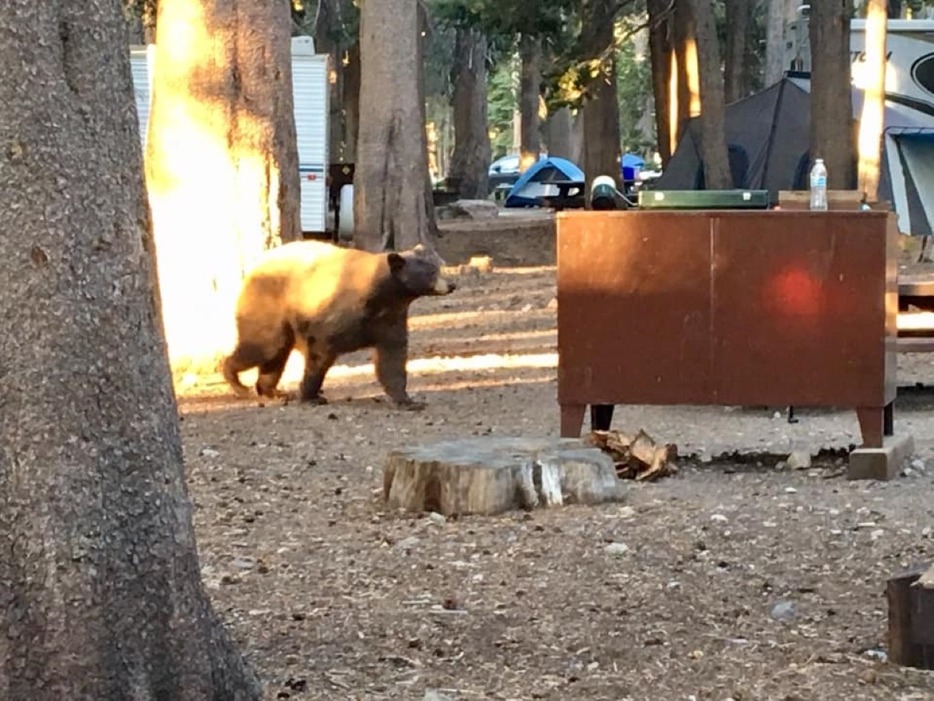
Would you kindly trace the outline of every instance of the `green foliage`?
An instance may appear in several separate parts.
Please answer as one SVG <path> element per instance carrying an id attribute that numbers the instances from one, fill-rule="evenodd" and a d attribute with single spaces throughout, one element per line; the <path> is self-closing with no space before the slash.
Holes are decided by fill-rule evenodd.
<path id="1" fill-rule="evenodd" d="M 635 38 L 631 38 L 622 42 L 617 52 L 617 92 L 619 103 L 621 145 L 623 150 L 643 154 L 655 145 L 655 139 L 647 137 L 644 126 L 646 118 L 651 118 L 651 109 L 653 102 L 651 67 L 648 55 L 637 55 Z M 654 120 L 649 126 L 649 133 L 654 132 Z"/>
<path id="2" fill-rule="evenodd" d="M 519 69 L 517 57 L 500 62 L 490 74 L 488 92 L 488 125 L 491 141 L 491 148 L 494 159 L 506 154 L 512 150 L 513 140 L 513 126 L 514 112 L 518 103 L 519 77 Z"/>

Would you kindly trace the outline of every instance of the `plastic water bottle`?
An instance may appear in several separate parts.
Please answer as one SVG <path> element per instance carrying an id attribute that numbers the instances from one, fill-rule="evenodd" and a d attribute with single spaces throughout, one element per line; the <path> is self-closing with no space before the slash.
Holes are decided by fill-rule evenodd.
<path id="1" fill-rule="evenodd" d="M 828 209 L 827 188 L 827 171 L 822 158 L 817 158 L 810 172 L 810 209 L 824 211 Z"/>

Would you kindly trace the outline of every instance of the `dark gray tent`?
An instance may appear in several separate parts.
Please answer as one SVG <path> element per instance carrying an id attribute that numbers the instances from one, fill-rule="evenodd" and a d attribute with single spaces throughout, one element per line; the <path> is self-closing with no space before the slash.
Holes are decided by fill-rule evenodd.
<path id="1" fill-rule="evenodd" d="M 725 124 L 731 171 L 735 187 L 769 190 L 775 200 L 779 190 L 806 190 L 810 164 L 809 143 L 810 81 L 806 78 L 785 76 L 781 81 L 758 93 L 727 106 Z M 899 230 L 916 235 L 931 235 L 934 224 L 934 116 L 886 100 L 885 106 L 884 139 L 879 198 L 891 202 L 898 216 Z M 688 122 L 675 153 L 652 189 L 705 189 L 704 178 L 699 149 L 699 125 L 697 117 Z M 854 121 L 862 110 L 862 91 L 853 88 Z"/>

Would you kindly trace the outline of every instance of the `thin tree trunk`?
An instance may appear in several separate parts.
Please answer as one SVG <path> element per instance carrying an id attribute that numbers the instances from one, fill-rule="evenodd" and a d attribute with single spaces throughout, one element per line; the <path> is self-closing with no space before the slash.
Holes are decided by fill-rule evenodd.
<path id="1" fill-rule="evenodd" d="M 160 0 L 153 91 L 147 148 L 146 171 L 158 255 L 168 344 L 175 370 L 214 368 L 217 359 L 233 345 L 235 334 L 232 309 L 244 274 L 264 249 L 302 237 L 299 215 L 300 186 L 292 90 L 289 7 L 286 3 Z"/>
<path id="2" fill-rule="evenodd" d="M 786 68 L 784 61 L 785 49 L 785 7 L 787 0 L 766 0 L 767 6 L 766 53 L 764 76 L 764 88 L 777 83 L 782 77 Z"/>
<path id="3" fill-rule="evenodd" d="M 541 149 L 541 121 L 539 115 L 541 88 L 541 74 L 542 50 L 540 38 L 523 34 L 520 38 L 519 49 L 521 66 L 520 71 L 519 104 L 520 110 L 520 169 L 524 170 L 538 160 Z"/>
<path id="4" fill-rule="evenodd" d="M 358 40 L 347 49 L 346 58 L 347 63 L 344 69 L 342 99 L 343 114 L 342 112 L 344 149 L 343 156 L 346 162 L 355 163 L 360 120 L 360 101 L 361 69 L 360 46 Z"/>
<path id="5" fill-rule="evenodd" d="M 318 0 L 314 17 L 314 40 L 316 53 L 326 53 L 329 57 L 329 70 L 333 77 L 329 84 L 329 144 L 328 151 L 331 162 L 345 162 L 344 121 L 342 116 L 343 108 L 343 98 L 344 68 L 342 64 L 343 53 L 345 49 L 343 38 L 343 24 L 341 16 L 341 0 Z"/>
<path id="6" fill-rule="evenodd" d="M 728 105 L 746 96 L 749 82 L 747 42 L 750 30 L 751 6 L 752 0 L 727 0 L 726 7 L 726 20 L 728 29 L 726 48 L 724 84 L 724 99 Z"/>
<path id="7" fill-rule="evenodd" d="M 865 50 L 866 54 L 865 69 L 866 83 L 864 87 L 864 99 L 859 127 L 858 150 L 858 188 L 871 202 L 877 199 L 880 173 L 881 143 L 884 121 L 885 60 L 886 48 L 887 18 L 886 0 L 868 0 L 865 30 Z"/>
<path id="8" fill-rule="evenodd" d="M 476 29 L 458 28 L 456 32 L 454 59 L 451 75 L 453 87 L 452 104 L 455 139 L 455 145 L 451 160 L 450 175 L 456 182 L 460 197 L 469 199 L 484 198 L 489 194 L 489 172 L 491 153 L 487 115 L 487 76 L 486 61 L 487 41 Z"/>
<path id="9" fill-rule="evenodd" d="M 320 0 L 316 11 L 314 31 L 316 53 L 329 53 L 330 69 L 335 79 L 330 83 L 329 112 L 329 152 L 331 163 L 353 163 L 356 143 L 356 130 L 359 100 L 359 47 L 355 38 L 347 36 L 348 26 L 358 12 L 350 0 Z"/>
<path id="10" fill-rule="evenodd" d="M 569 107 L 562 107 L 549 114 L 543 126 L 543 130 L 545 134 L 545 145 L 550 155 L 572 160 L 573 149 L 572 145 L 573 137 L 573 124 L 574 118 Z"/>
<path id="11" fill-rule="evenodd" d="M 672 0 L 646 0 L 649 19 L 649 49 L 655 111 L 655 122 L 657 145 L 663 168 L 667 165 L 672 153 L 672 142 L 670 130 L 672 104 L 669 95 L 670 89 L 673 48 L 671 36 L 673 23 L 668 11 L 672 4 Z"/>
<path id="12" fill-rule="evenodd" d="M 675 90 L 670 92 L 676 108 L 672 113 L 672 150 L 676 148 L 689 118 L 700 115 L 700 100 L 699 67 L 695 24 L 690 0 L 675 0 L 673 20 L 674 42 L 677 71 L 673 80 Z"/>
<path id="13" fill-rule="evenodd" d="M 595 177 L 602 175 L 613 177 L 619 187 L 621 178 L 620 163 L 620 132 L 613 30 L 616 6 L 614 0 L 583 0 L 582 15 L 583 19 L 582 44 L 584 55 L 589 60 L 600 59 L 600 72 L 587 83 L 586 90 L 587 97 L 582 112 L 584 138 L 583 142 L 582 167 L 589 187 Z"/>
<path id="14" fill-rule="evenodd" d="M 700 116 L 701 152 L 704 165 L 705 185 L 707 189 L 725 189 L 733 187 L 729 166 L 728 154 L 724 132 L 725 111 L 722 75 L 720 71 L 720 54 L 713 9 L 709 0 L 690 0 L 695 21 L 700 82 L 701 112 Z"/>
<path id="15" fill-rule="evenodd" d="M 0 643 L 0 697 L 7 699 L 234 699 L 260 699 L 260 686 L 227 637 L 203 590 L 183 466 L 181 440 L 156 291 L 156 273 L 125 29 L 117 2 L 88 0 L 82 3 L 0 2 L 0 24 L 6 33 L 0 51 L 4 69 L 0 76 L 0 206 L 5 222 L 0 231 L 0 349 L 3 383 L 0 399 Z"/>
<path id="16" fill-rule="evenodd" d="M 812 4 L 809 24 L 810 46 L 820 48 L 811 52 L 811 100 L 810 147 L 811 159 L 822 158 L 828 169 L 828 189 L 851 189 L 855 184 L 853 168 L 855 159 L 852 102 L 850 81 L 839 79 L 850 74 L 849 48 L 849 19 L 852 13 L 850 0 L 827 0 Z"/>
<path id="17" fill-rule="evenodd" d="M 427 140 L 425 132 L 425 112 L 421 74 L 418 0 L 398 0 L 393 2 L 363 2 L 361 13 L 360 38 L 361 64 L 360 115 L 354 190 L 354 245 L 367 250 L 404 249 L 421 242 L 434 249 L 436 234 L 427 159 Z"/>

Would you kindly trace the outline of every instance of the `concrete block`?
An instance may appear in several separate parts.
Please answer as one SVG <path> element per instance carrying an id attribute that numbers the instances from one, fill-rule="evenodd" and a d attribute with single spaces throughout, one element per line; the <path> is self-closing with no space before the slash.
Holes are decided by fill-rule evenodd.
<path id="1" fill-rule="evenodd" d="M 905 460 L 914 454 L 914 445 L 913 436 L 906 434 L 885 437 L 881 448 L 858 448 L 850 453 L 847 475 L 848 480 L 890 480 L 898 475 Z"/>

